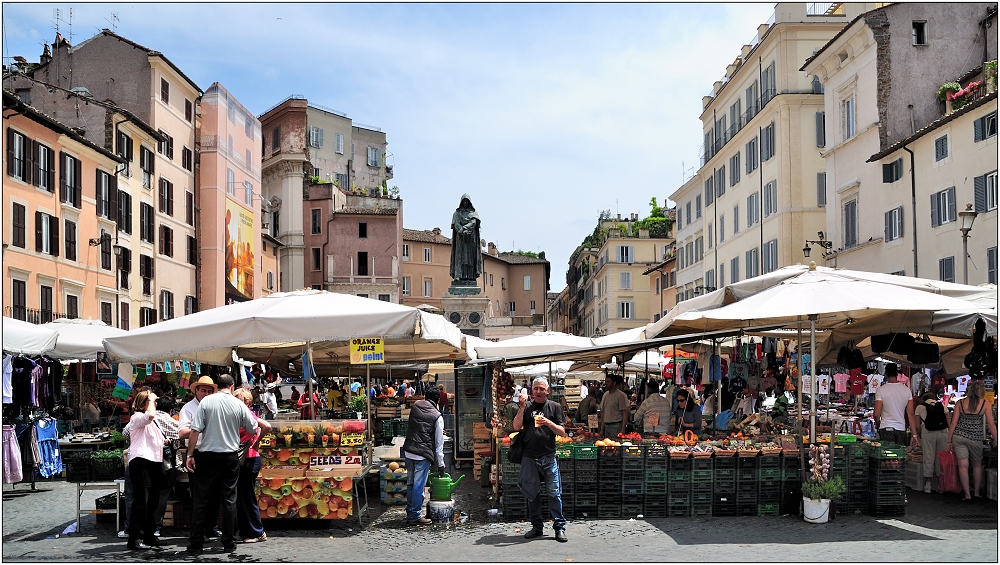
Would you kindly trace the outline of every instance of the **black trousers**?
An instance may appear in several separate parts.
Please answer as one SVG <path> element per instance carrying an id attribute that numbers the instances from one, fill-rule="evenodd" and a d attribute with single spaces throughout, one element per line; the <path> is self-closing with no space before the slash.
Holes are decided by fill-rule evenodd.
<path id="1" fill-rule="evenodd" d="M 159 503 L 162 474 L 162 463 L 136 457 L 129 462 L 128 471 L 133 492 L 131 506 L 128 517 L 129 525 L 128 529 L 129 543 L 131 544 L 140 540 L 147 542 L 155 541 L 156 522 L 155 515 Z"/>
<path id="2" fill-rule="evenodd" d="M 237 486 L 239 475 L 239 460 L 236 452 L 224 453 L 196 451 L 194 455 L 197 478 L 192 486 L 193 503 L 192 518 L 192 528 L 188 544 L 195 549 L 203 548 L 206 528 L 212 527 L 219 513 L 220 502 L 222 506 L 222 544 L 224 548 L 235 548 L 234 532 L 236 519 Z"/>

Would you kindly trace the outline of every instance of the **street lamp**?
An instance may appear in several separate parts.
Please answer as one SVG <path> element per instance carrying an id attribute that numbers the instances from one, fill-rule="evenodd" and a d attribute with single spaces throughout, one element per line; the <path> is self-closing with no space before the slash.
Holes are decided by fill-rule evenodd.
<path id="1" fill-rule="evenodd" d="M 963 265 L 964 283 L 969 284 L 968 273 L 968 235 L 972 228 L 975 220 L 979 213 L 974 211 L 972 203 L 967 203 L 966 209 L 958 214 L 961 222 L 960 230 L 962 235 Z"/>
<path id="2" fill-rule="evenodd" d="M 820 231 L 818 233 L 819 240 L 806 240 L 805 245 L 802 250 L 805 258 L 810 258 L 811 249 L 810 244 L 814 244 L 820 246 L 822 249 L 827 250 L 831 249 L 833 244 L 831 241 L 827 241 L 825 238 L 824 232 Z"/>

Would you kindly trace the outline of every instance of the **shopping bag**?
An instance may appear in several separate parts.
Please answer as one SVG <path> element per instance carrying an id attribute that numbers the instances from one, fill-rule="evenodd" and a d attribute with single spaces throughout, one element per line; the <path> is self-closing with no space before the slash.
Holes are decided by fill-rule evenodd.
<path id="1" fill-rule="evenodd" d="M 714 422 L 713 429 L 718 430 L 723 430 L 727 429 L 727 425 L 734 415 L 731 410 L 725 410 L 716 416 Z"/>
<path id="2" fill-rule="evenodd" d="M 955 455 L 952 451 L 937 451 L 938 462 L 941 468 L 938 484 L 938 491 L 942 493 L 958 493 L 962 491 L 959 480 L 956 460 Z"/>

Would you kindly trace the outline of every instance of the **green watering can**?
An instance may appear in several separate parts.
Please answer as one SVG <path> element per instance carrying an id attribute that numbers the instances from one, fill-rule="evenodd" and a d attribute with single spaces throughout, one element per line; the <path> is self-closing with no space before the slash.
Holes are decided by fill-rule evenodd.
<path id="1" fill-rule="evenodd" d="M 430 477 L 428 480 L 430 491 L 431 500 L 442 501 L 450 500 L 452 494 L 459 482 L 463 479 L 465 475 L 461 475 L 458 479 L 453 481 L 449 473 L 439 477 Z"/>

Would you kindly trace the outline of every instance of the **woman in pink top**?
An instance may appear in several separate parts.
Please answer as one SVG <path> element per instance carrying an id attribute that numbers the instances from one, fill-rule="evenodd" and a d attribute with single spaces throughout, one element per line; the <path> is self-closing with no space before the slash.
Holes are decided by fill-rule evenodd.
<path id="1" fill-rule="evenodd" d="M 258 418 L 258 429 L 256 434 L 251 434 L 241 427 L 240 434 L 240 443 L 251 442 L 245 461 L 241 467 L 237 488 L 237 513 L 238 533 L 242 538 L 244 543 L 265 542 L 267 538 L 262 522 L 255 492 L 255 486 L 262 463 L 260 455 L 257 449 L 261 435 L 272 427 L 264 420 Z M 235 390 L 233 395 L 240 400 L 249 408 L 252 402 L 252 395 L 249 390 L 241 388 Z"/>
<path id="2" fill-rule="evenodd" d="M 154 535 L 156 528 L 155 513 L 159 502 L 162 472 L 161 466 L 165 441 L 164 434 L 155 422 L 157 396 L 151 390 L 143 390 L 136 394 L 133 404 L 134 412 L 126 427 L 130 438 L 128 468 L 129 478 L 133 488 L 133 498 L 129 516 L 128 549 L 134 551 L 158 548 L 162 545 Z"/>

